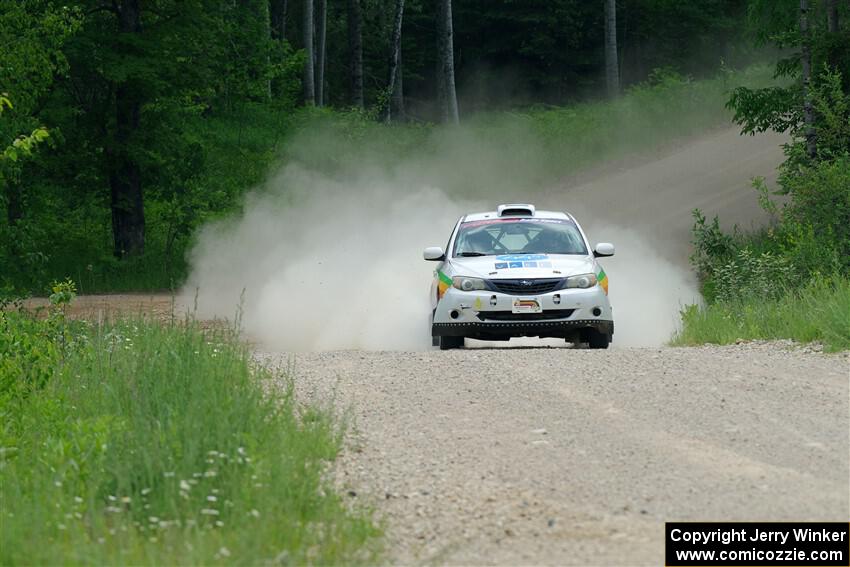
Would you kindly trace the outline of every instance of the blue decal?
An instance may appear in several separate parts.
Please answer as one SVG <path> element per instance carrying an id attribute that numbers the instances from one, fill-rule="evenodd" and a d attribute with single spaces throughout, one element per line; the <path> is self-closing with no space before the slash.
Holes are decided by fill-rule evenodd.
<path id="1" fill-rule="evenodd" d="M 527 262 L 523 262 L 523 267 L 528 268 L 536 268 L 537 266 L 537 262 L 535 261 L 525 261 Z"/>
<path id="2" fill-rule="evenodd" d="M 519 254 L 515 255 L 501 255 L 496 257 L 497 260 L 512 262 L 519 261 L 542 260 L 547 260 L 548 256 L 544 254 Z"/>
<path id="3" fill-rule="evenodd" d="M 503 269 L 507 269 L 508 267 L 508 263 L 504 262 L 500 262 L 502 263 L 495 263 L 495 268 L 496 270 Z"/>
<path id="4" fill-rule="evenodd" d="M 548 261 L 544 261 L 546 262 L 539 262 L 538 266 L 541 268 L 552 268 L 552 263 Z"/>
<path id="5" fill-rule="evenodd" d="M 523 266 L 523 262 L 515 261 L 517 262 L 509 262 L 509 268 L 522 268 Z"/>

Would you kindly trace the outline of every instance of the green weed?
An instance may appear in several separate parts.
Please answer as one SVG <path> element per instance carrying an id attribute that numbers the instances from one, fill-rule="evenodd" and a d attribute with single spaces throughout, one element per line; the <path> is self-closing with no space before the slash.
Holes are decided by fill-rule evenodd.
<path id="1" fill-rule="evenodd" d="M 2 419 L 0 448 L 0 562 L 4 564 L 261 564 L 268 563 L 371 564 L 377 559 L 379 534 L 367 511 L 352 509 L 328 486 L 325 471 L 340 449 L 341 432 L 330 413 L 313 409 L 302 411 L 296 407 L 286 376 L 280 377 L 263 368 L 252 368 L 249 353 L 227 331 L 202 332 L 192 324 L 162 327 L 142 321 L 125 321 L 102 329 L 80 322 L 62 330 L 69 340 L 57 341 L 57 325 L 14 312 L 0 312 L 0 415 Z"/>
<path id="2" fill-rule="evenodd" d="M 707 343 L 730 344 L 740 339 L 791 339 L 802 343 L 815 341 L 823 343 L 826 350 L 833 351 L 850 349 L 850 279 L 836 278 L 832 280 L 816 281 L 801 289 L 773 298 L 751 295 L 741 299 L 718 302 L 703 306 L 689 306 L 682 311 L 682 329 L 673 337 L 672 344 L 683 346 Z"/>

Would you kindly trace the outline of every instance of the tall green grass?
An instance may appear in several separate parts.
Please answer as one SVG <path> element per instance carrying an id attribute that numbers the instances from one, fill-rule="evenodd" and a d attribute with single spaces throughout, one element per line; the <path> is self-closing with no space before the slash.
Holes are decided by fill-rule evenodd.
<path id="1" fill-rule="evenodd" d="M 850 280 L 842 278 L 831 282 L 816 283 L 796 291 L 791 291 L 775 299 L 770 299 L 753 296 L 738 301 L 718 302 L 704 306 L 690 306 L 682 312 L 682 329 L 673 337 L 672 344 L 683 346 L 707 343 L 730 344 L 740 339 L 791 339 L 800 343 L 821 342 L 827 351 L 850 350 Z"/>
<path id="2" fill-rule="evenodd" d="M 0 428 L 0 564 L 306 564 L 370 564 L 377 559 L 379 532 L 367 511 L 352 509 L 328 484 L 325 471 L 340 449 L 341 431 L 327 411 L 297 408 L 286 378 L 252 365 L 248 352 L 226 332 L 202 332 L 193 324 L 163 327 L 141 321 L 127 321 L 100 328 L 81 323 L 68 323 L 54 314 L 46 321 L 0 311 Z"/>

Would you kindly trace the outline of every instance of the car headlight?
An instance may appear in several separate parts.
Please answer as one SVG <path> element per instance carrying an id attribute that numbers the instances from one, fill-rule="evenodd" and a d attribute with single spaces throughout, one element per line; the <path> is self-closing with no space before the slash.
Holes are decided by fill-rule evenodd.
<path id="1" fill-rule="evenodd" d="M 592 287 L 597 284 L 597 277 L 594 273 L 578 275 L 567 277 L 565 288 L 580 288 L 584 289 Z"/>
<path id="2" fill-rule="evenodd" d="M 452 277 L 453 287 L 454 287 L 463 291 L 484 290 L 488 289 L 483 279 L 459 276 Z"/>

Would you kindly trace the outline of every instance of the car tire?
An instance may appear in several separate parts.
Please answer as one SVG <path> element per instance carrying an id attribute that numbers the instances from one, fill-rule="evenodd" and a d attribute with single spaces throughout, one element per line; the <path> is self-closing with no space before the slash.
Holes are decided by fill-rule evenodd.
<path id="1" fill-rule="evenodd" d="M 460 348 L 464 346 L 464 337 L 458 336 L 439 336 L 439 344 L 440 350 L 448 350 Z"/>
<path id="2" fill-rule="evenodd" d="M 610 343 L 611 337 L 608 333 L 601 332 L 594 329 L 590 329 L 588 335 L 588 345 L 590 349 L 607 349 Z"/>

